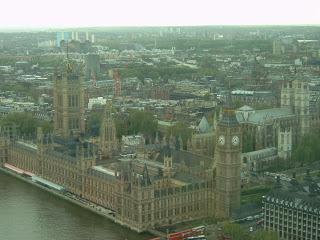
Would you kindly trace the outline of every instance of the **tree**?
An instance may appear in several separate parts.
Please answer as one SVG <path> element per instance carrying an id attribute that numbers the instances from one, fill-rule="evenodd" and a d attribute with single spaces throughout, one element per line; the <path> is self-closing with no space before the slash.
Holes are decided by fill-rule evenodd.
<path id="1" fill-rule="evenodd" d="M 116 134 L 118 139 L 121 139 L 123 135 L 129 135 L 128 126 L 128 116 L 124 114 L 118 114 L 117 116 L 116 114 L 115 120 Z"/>
<path id="2" fill-rule="evenodd" d="M 11 113 L 10 113 L 1 120 L 1 126 L 11 126 L 15 125 L 17 129 L 16 129 L 18 134 L 20 135 L 24 135 L 28 136 L 34 134 L 35 134 L 37 126 L 39 126 L 39 122 L 36 118 L 35 119 L 31 113 L 21 112 L 13 112 Z"/>
<path id="3" fill-rule="evenodd" d="M 39 121 L 39 124 L 42 129 L 42 130 L 44 134 L 48 133 L 52 133 L 53 129 L 53 123 L 50 121 Z"/>
<path id="4" fill-rule="evenodd" d="M 246 229 L 242 226 L 238 224 L 226 222 L 223 226 L 223 231 L 225 235 L 229 236 L 233 240 L 278 240 L 279 238 L 276 232 L 263 230 L 259 230 L 255 232 L 251 233 Z"/>
<path id="5" fill-rule="evenodd" d="M 238 224 L 226 222 L 223 226 L 223 231 L 226 235 L 230 236 L 232 240 L 241 240 L 250 239 L 250 236 L 248 231 L 245 231 L 245 230 L 242 226 Z"/>
<path id="6" fill-rule="evenodd" d="M 103 115 L 103 112 L 91 112 L 88 118 L 87 123 L 87 129 L 90 135 L 94 136 L 98 136 L 99 134 L 101 124 Z"/>
<path id="7" fill-rule="evenodd" d="M 254 240 L 278 240 L 279 238 L 276 232 L 263 230 L 260 230 L 258 231 L 252 235 L 251 239 Z"/>
<path id="8" fill-rule="evenodd" d="M 173 136 L 176 138 L 181 137 L 182 139 L 183 145 L 183 149 L 186 149 L 187 147 L 187 143 L 188 139 L 190 139 L 192 135 L 192 129 L 190 129 L 188 125 L 182 122 L 177 122 L 175 125 L 170 128 L 169 129 L 167 133 L 167 137 Z"/>
<path id="9" fill-rule="evenodd" d="M 142 133 L 145 137 L 147 141 L 149 141 L 155 137 L 155 134 L 157 130 L 158 124 L 151 112 L 141 111 L 132 111 L 129 115 L 129 123 L 128 121 L 129 130 L 128 128 L 129 133 L 137 134 L 138 133 Z"/>
<path id="10" fill-rule="evenodd" d="M 39 120 L 34 117 L 31 113 L 23 112 L 11 112 L 2 119 L 1 118 L 0 125 L 3 126 L 15 126 L 18 135 L 23 135 L 28 136 L 35 135 L 37 127 L 42 127 L 43 131 L 43 133 L 49 133 L 53 131 L 53 126 L 52 122 L 43 120 Z"/>
<path id="11" fill-rule="evenodd" d="M 154 138 L 158 128 L 158 124 L 151 112 L 134 110 L 132 111 L 131 111 L 127 114 L 118 114 L 115 118 L 115 122 L 117 133 L 117 137 L 121 139 L 122 135 L 143 134 L 146 139 L 146 141 L 150 141 Z"/>
<path id="12" fill-rule="evenodd" d="M 302 165 L 314 162 L 314 161 L 318 161 L 319 159 L 317 155 L 318 154 L 318 150 L 320 147 L 320 143 L 319 130 L 316 130 L 311 133 L 307 134 L 300 139 L 298 144 L 293 148 L 292 158 L 296 165 L 298 164 Z"/>

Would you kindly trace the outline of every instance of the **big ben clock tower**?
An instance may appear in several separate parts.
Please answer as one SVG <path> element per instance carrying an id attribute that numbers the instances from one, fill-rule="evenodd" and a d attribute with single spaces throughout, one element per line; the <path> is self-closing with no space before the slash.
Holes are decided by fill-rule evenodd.
<path id="1" fill-rule="evenodd" d="M 218 218 L 229 218 L 233 210 L 240 207 L 240 201 L 241 179 L 240 175 L 241 169 L 241 141 L 242 137 L 241 128 L 236 118 L 235 112 L 230 103 L 230 96 L 224 109 L 222 118 L 217 126 L 216 133 L 215 155 L 214 156 L 215 160 L 216 174 L 215 203 L 215 216 Z"/>

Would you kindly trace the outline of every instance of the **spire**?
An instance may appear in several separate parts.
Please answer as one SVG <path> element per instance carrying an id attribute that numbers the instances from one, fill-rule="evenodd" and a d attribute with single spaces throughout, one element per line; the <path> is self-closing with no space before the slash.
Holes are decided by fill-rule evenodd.
<path id="1" fill-rule="evenodd" d="M 218 125 L 229 126 L 235 126 L 239 125 L 239 123 L 236 117 L 234 108 L 232 103 L 230 86 L 229 87 L 228 94 L 227 94 L 225 103 L 224 105 L 222 117 Z M 228 84 L 230 85 L 230 83 Z"/>
<path id="2" fill-rule="evenodd" d="M 104 119 L 106 120 L 111 118 L 111 107 L 112 109 L 111 104 L 111 102 L 110 101 L 106 102 L 106 103 L 104 111 Z"/>
<path id="3" fill-rule="evenodd" d="M 43 143 L 43 139 L 44 135 L 43 134 L 42 127 L 37 127 L 37 140 L 39 144 L 42 144 Z"/>
<path id="4" fill-rule="evenodd" d="M 149 176 L 148 169 L 146 163 L 144 164 L 143 175 L 142 173 L 143 179 L 142 184 L 145 186 L 151 185 L 151 181 Z"/>
<path id="5" fill-rule="evenodd" d="M 216 127 L 218 123 L 218 116 L 216 108 L 214 111 L 213 124 L 213 129 L 216 130 Z"/>
<path id="6" fill-rule="evenodd" d="M 69 43 L 68 39 L 66 43 L 67 47 L 67 62 L 69 59 L 69 48 L 68 41 Z"/>
<path id="7" fill-rule="evenodd" d="M 172 154 L 171 147 L 170 145 L 166 145 L 164 148 L 164 156 L 167 157 L 171 157 Z"/>
<path id="8" fill-rule="evenodd" d="M 183 150 L 183 141 L 181 136 L 180 134 L 178 140 L 179 142 L 180 150 Z"/>
<path id="9" fill-rule="evenodd" d="M 229 106 L 231 109 L 232 104 L 231 93 L 231 86 L 230 77 L 228 80 L 228 92 L 226 98 L 225 107 Z"/>
<path id="10" fill-rule="evenodd" d="M 187 150 L 190 151 L 192 150 L 192 144 L 191 139 L 188 139 L 187 142 Z"/>
<path id="11" fill-rule="evenodd" d="M 174 138 L 173 134 L 170 135 L 169 144 L 171 148 L 174 148 L 175 146 L 175 136 Z"/>

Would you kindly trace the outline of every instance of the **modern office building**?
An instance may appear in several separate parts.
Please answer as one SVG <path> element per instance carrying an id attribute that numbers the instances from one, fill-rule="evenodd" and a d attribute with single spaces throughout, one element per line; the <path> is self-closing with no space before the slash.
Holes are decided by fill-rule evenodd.
<path id="1" fill-rule="evenodd" d="M 320 239 L 320 184 L 311 179 L 309 172 L 308 172 L 303 183 L 299 183 L 294 177 L 291 181 L 289 187 L 281 186 L 280 179 L 278 177 L 275 188 L 271 193 L 263 197 L 264 227 L 265 230 L 276 231 L 281 239 L 296 240 L 316 240 Z"/>

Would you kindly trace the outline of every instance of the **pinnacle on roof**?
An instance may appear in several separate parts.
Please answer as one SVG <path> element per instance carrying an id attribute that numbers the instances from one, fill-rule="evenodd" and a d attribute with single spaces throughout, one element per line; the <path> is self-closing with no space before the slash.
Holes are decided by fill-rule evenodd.
<path id="1" fill-rule="evenodd" d="M 152 184 L 151 183 L 150 177 L 148 171 L 147 165 L 145 162 L 143 171 L 142 176 L 143 176 L 142 183 L 144 186 L 148 186 Z"/>
<path id="2" fill-rule="evenodd" d="M 111 111 L 112 105 L 110 101 L 108 101 L 107 103 L 106 101 L 104 112 L 104 118 L 106 119 L 110 119 L 111 117 Z"/>
<path id="3" fill-rule="evenodd" d="M 65 59 L 59 63 L 56 67 L 56 71 L 55 69 L 56 75 L 61 75 L 61 74 L 69 76 L 79 76 L 83 74 L 83 64 L 76 61 L 72 59 Z"/>
<path id="4" fill-rule="evenodd" d="M 226 105 L 223 110 L 222 118 L 218 124 L 218 125 L 223 126 L 227 126 L 232 127 L 230 126 L 235 126 L 239 125 L 239 123 L 236 116 L 234 109 L 229 105 Z"/>
<path id="5" fill-rule="evenodd" d="M 226 100 L 225 105 L 223 111 L 222 118 L 219 123 L 219 125 L 226 126 L 235 126 L 239 125 L 239 123 L 236 117 L 235 111 L 232 105 L 232 103 L 230 91 L 229 90 Z"/>
<path id="6" fill-rule="evenodd" d="M 170 145 L 166 145 L 164 148 L 164 156 L 167 157 L 171 157 L 172 155 L 172 151 Z"/>
<path id="7" fill-rule="evenodd" d="M 206 133 L 210 131 L 210 126 L 205 116 L 203 116 L 198 126 L 199 131 L 202 133 Z"/>

